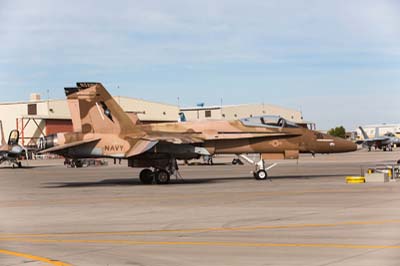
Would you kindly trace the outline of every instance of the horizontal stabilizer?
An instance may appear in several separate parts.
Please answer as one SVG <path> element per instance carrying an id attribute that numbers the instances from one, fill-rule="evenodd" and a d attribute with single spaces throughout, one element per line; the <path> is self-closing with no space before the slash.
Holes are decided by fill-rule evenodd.
<path id="1" fill-rule="evenodd" d="M 208 156 L 212 155 L 210 153 L 206 148 L 202 147 L 195 147 L 195 153 L 203 156 Z"/>
<path id="2" fill-rule="evenodd" d="M 153 148 L 158 142 L 159 141 L 153 141 L 141 139 L 142 140 L 137 141 L 137 142 L 126 155 L 127 158 L 133 157 L 144 153 L 149 150 Z"/>
<path id="3" fill-rule="evenodd" d="M 39 154 L 54 153 L 58 153 L 61 151 L 87 144 L 96 142 L 100 140 L 102 138 L 95 138 L 97 139 L 92 139 L 88 140 L 78 141 L 63 145 L 58 146 L 44 150 L 39 152 Z"/>

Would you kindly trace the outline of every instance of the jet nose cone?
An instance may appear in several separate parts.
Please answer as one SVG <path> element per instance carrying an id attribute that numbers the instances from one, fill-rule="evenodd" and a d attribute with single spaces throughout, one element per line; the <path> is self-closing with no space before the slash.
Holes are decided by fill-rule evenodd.
<path id="1" fill-rule="evenodd" d="M 335 148 L 336 152 L 349 152 L 356 151 L 357 149 L 357 144 L 351 141 L 346 140 L 338 138 L 334 140 L 336 141 L 335 142 L 336 146 Z"/>

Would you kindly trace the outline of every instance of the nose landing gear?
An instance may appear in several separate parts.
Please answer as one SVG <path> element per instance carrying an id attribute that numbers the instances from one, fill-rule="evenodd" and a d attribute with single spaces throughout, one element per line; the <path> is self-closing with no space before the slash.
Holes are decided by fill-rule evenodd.
<path id="1" fill-rule="evenodd" d="M 254 172 L 254 178 L 257 180 L 266 180 L 268 177 L 268 175 L 266 171 L 264 170 L 260 170 L 256 172 Z"/>
<path id="2" fill-rule="evenodd" d="M 238 155 L 237 156 L 241 158 L 245 161 L 254 166 L 255 170 L 253 172 L 254 178 L 257 180 L 266 180 L 268 179 L 268 175 L 267 171 L 271 169 L 277 165 L 277 163 L 275 163 L 268 167 L 266 167 L 265 162 L 262 158 L 261 154 L 260 156 L 260 160 L 258 161 L 253 160 L 246 155 L 242 154 Z"/>

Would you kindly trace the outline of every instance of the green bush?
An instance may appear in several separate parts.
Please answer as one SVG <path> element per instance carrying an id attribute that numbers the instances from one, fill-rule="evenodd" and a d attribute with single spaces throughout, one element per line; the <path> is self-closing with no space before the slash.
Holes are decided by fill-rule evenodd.
<path id="1" fill-rule="evenodd" d="M 346 131 L 344 127 L 342 126 L 334 128 L 333 128 L 328 131 L 328 134 L 332 136 L 343 138 L 347 137 L 346 136 Z"/>

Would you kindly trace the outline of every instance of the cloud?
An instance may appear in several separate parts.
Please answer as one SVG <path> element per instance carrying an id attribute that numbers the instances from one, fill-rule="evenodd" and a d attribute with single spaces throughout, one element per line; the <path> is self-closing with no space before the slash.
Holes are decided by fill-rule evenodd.
<path id="1" fill-rule="evenodd" d="M 397 78 L 400 67 L 400 24 L 398 1 L 382 0 L 327 1 L 309 0 L 290 1 L 228 0 L 213 1 L 209 0 L 96 1 L 4 0 L 0 2 L 0 70 L 3 87 L 15 88 L 15 92 L 27 88 L 51 88 L 61 86 L 79 79 L 102 80 L 112 85 L 121 84 L 138 88 L 140 96 L 149 99 L 148 91 L 166 98 L 156 100 L 174 101 L 175 96 L 154 92 L 169 90 L 171 95 L 181 95 L 194 102 L 190 88 L 199 90 L 213 102 L 213 93 L 218 90 L 221 94 L 231 89 L 251 91 L 250 97 L 238 92 L 231 102 L 247 101 L 256 102 L 259 94 L 271 101 L 327 93 L 340 93 L 345 90 L 354 95 L 363 90 L 371 91 L 378 88 L 383 91 L 391 90 L 400 84 Z M 119 92 L 127 94 L 129 90 Z"/>
<path id="2" fill-rule="evenodd" d="M 85 63 L 100 57 L 100 62 L 107 60 L 114 64 L 127 63 L 125 59 L 132 58 L 133 64 L 194 63 L 201 63 L 227 61 L 249 62 L 254 61 L 270 62 L 276 60 L 290 60 L 292 56 L 300 54 L 307 55 L 314 53 L 319 55 L 352 51 L 357 46 L 363 51 L 374 50 L 376 41 L 387 42 L 391 37 L 390 46 L 395 47 L 400 42 L 398 32 L 399 19 L 395 15 L 397 7 L 396 2 L 380 1 L 353 1 L 349 3 L 342 1 L 328 2 L 314 1 L 263 1 L 135 1 L 84 1 L 78 4 L 71 4 L 71 1 L 47 1 L 40 3 L 29 1 L 8 1 L 2 14 L 0 30 L 6 41 L 1 44 L 3 50 L 18 50 L 18 54 L 7 54 L 17 61 L 19 55 L 25 59 L 28 54 L 40 54 L 43 61 L 51 61 L 52 57 L 68 60 L 75 64 L 80 62 Z M 373 47 L 366 45 L 360 46 L 361 42 L 365 44 L 371 43 Z M 37 61 L 33 58 L 31 64 Z"/>

